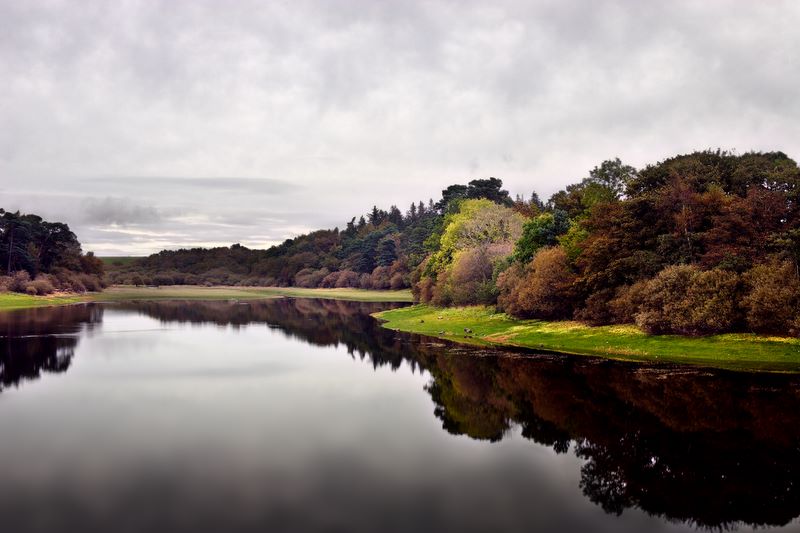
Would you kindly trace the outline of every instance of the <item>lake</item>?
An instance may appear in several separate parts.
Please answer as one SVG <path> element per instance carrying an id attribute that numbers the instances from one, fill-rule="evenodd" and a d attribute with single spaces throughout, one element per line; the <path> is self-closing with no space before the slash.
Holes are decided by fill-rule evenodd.
<path id="1" fill-rule="evenodd" d="M 644 367 L 599 359 L 478 349 L 383 329 L 368 315 L 388 305 L 302 299 L 279 299 L 248 302 L 195 302 L 173 301 L 83 305 L 0 313 L 0 511 L 3 532 L 52 531 L 365 531 L 593 531 L 800 530 L 800 378 L 782 375 L 753 375 L 666 366 Z"/>

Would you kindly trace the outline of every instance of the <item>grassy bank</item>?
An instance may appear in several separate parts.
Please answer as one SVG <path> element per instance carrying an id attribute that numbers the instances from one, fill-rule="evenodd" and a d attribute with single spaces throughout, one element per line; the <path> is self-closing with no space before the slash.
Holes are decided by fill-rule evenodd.
<path id="1" fill-rule="evenodd" d="M 746 371 L 800 372 L 800 339 L 758 336 L 750 334 L 729 334 L 695 338 L 670 335 L 658 336 L 647 335 L 634 326 L 614 326 L 590 327 L 574 322 L 551 322 L 532 320 L 517 320 L 486 307 L 474 307 L 441 309 L 420 305 L 377 313 L 376 317 L 382 320 L 387 328 L 427 335 L 469 344 L 511 346 L 581 355 L 589 355 L 629 361 L 682 363 L 733 370 Z M 464 328 L 470 328 L 474 333 L 465 333 Z"/>
<path id="2" fill-rule="evenodd" d="M 0 311 L 18 309 L 70 304 L 87 301 L 87 297 L 79 295 L 32 296 L 24 294 L 5 292 L 0 292 Z"/>

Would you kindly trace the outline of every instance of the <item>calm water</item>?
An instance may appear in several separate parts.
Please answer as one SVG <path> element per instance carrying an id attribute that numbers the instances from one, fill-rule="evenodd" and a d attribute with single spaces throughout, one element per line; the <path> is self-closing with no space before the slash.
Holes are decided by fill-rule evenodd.
<path id="1" fill-rule="evenodd" d="M 49 531 L 606 531 L 611 532 L 765 528 L 800 531 L 800 379 L 783 376 L 752 376 L 671 368 L 644 368 L 606 361 L 473 350 L 380 329 L 368 315 L 381 306 L 314 300 L 277 300 L 240 304 L 221 302 L 170 302 L 80 306 L 0 314 L 0 531 Z"/>

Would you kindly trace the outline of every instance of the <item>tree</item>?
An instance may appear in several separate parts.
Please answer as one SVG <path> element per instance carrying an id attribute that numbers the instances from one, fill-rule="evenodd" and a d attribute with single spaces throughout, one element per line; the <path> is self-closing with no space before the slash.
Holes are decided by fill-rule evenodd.
<path id="1" fill-rule="evenodd" d="M 540 250 L 526 267 L 513 267 L 502 274 L 498 281 L 500 296 L 497 301 L 506 312 L 519 317 L 549 319 L 571 318 L 574 309 L 575 301 L 575 275 L 570 268 L 567 256 L 562 247 L 548 247 Z"/>
<path id="2" fill-rule="evenodd" d="M 516 242 L 514 250 L 514 259 L 524 263 L 530 261 L 538 250 L 543 247 L 556 245 L 559 236 L 566 233 L 570 227 L 570 223 L 567 212 L 557 209 L 552 212 L 547 212 L 525 222 L 520 239 Z"/>

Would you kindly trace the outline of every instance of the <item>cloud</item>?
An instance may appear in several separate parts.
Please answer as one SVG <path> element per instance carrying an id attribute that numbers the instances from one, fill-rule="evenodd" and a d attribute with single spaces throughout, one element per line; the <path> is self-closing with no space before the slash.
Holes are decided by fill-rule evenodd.
<path id="1" fill-rule="evenodd" d="M 513 194 L 537 191 L 543 198 L 581 177 L 602 160 L 617 156 L 636 167 L 694 149 L 780 150 L 800 158 L 800 31 L 800 4 L 791 0 L 694 2 L 511 0 L 492 2 L 442 0 L 373 2 L 368 0 L 269 2 L 243 0 L 224 6 L 211 0 L 116 3 L 87 0 L 77 6 L 59 2 L 0 2 L 0 77 L 3 81 L 3 104 L 0 109 L 0 203 L 65 216 L 82 239 L 92 224 L 152 224 L 167 232 L 179 231 L 180 218 L 204 216 L 220 241 L 245 239 L 249 233 L 291 237 L 290 228 L 340 225 L 375 204 L 386 207 L 437 196 L 445 186 L 478 177 L 499 176 Z M 94 198 L 83 215 L 82 197 Z M 119 235 L 120 246 L 132 243 Z"/>
<path id="2" fill-rule="evenodd" d="M 126 199 L 107 197 L 102 199 L 94 198 L 88 198 L 82 201 L 83 222 L 93 225 L 155 224 L 161 221 L 162 217 L 154 207 L 136 205 Z"/>

